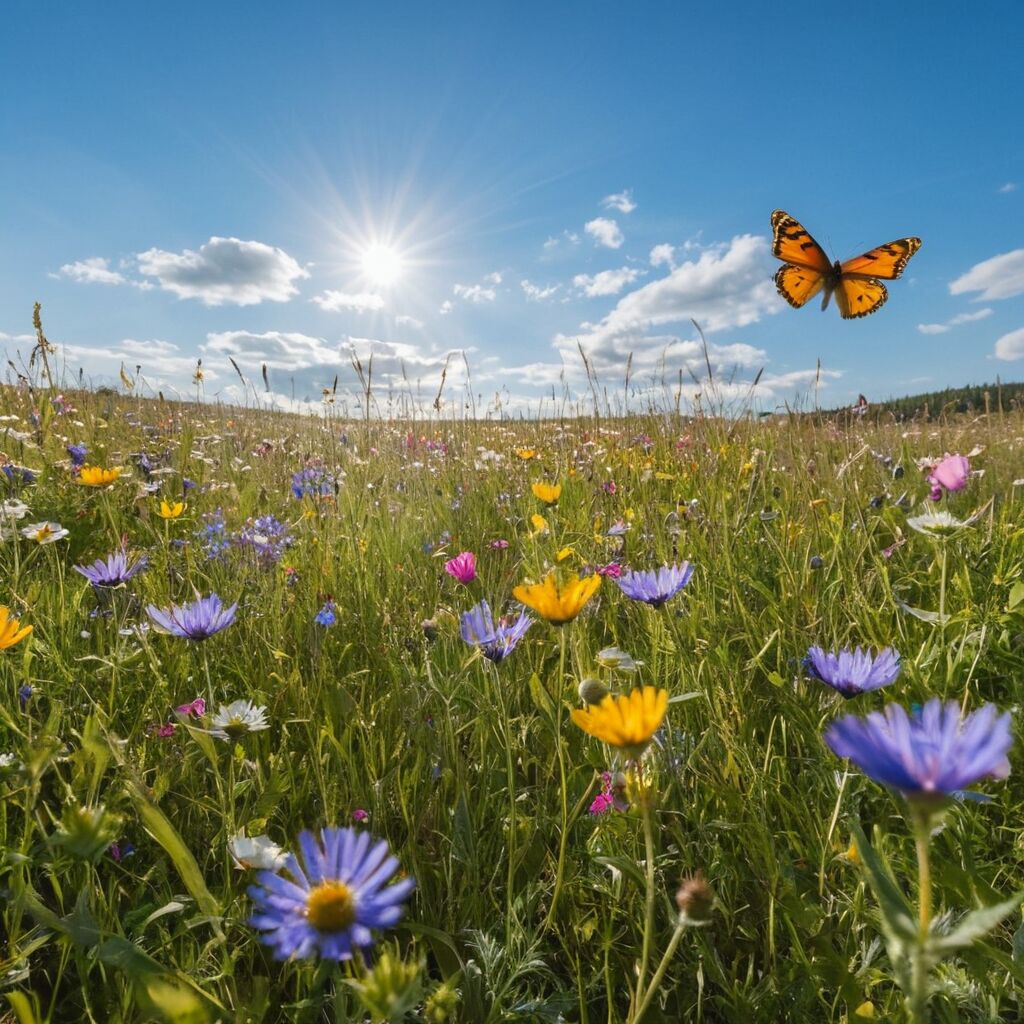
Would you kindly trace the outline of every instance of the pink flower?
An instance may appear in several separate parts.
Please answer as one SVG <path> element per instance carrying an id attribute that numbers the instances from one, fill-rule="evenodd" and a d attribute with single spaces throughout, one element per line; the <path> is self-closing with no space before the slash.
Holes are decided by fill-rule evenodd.
<path id="1" fill-rule="evenodd" d="M 509 542 L 504 539 L 497 539 L 489 543 L 489 548 L 496 550 L 503 550 L 509 548 Z"/>
<path id="2" fill-rule="evenodd" d="M 352 819 L 359 823 L 367 821 L 369 817 L 368 812 L 360 808 L 358 808 L 352 811 Z"/>
<path id="3" fill-rule="evenodd" d="M 602 774 L 602 791 L 592 802 L 589 808 L 590 815 L 599 815 L 613 809 L 623 812 L 628 811 L 630 806 L 625 797 L 627 785 L 626 778 L 621 772 L 612 773 L 605 770 Z"/>
<path id="4" fill-rule="evenodd" d="M 612 562 L 596 568 L 596 575 L 618 579 L 622 574 L 622 567 L 618 563 Z"/>
<path id="5" fill-rule="evenodd" d="M 468 585 L 476 579 L 475 563 L 475 556 L 473 552 L 465 551 L 445 563 L 445 571 L 459 582 Z"/>
<path id="6" fill-rule="evenodd" d="M 200 718 L 205 714 L 206 708 L 205 698 L 198 697 L 190 703 L 181 705 L 176 708 L 177 713 L 183 716 Z"/>
<path id="7" fill-rule="evenodd" d="M 603 792 L 595 797 L 589 808 L 590 815 L 597 815 L 605 813 L 614 806 L 614 801 L 610 794 Z"/>
<path id="8" fill-rule="evenodd" d="M 965 488 L 970 474 L 970 464 L 966 457 L 959 455 L 947 455 L 942 461 L 932 468 L 927 478 L 932 487 L 929 497 L 934 501 L 938 501 L 941 497 L 944 490 L 952 492 L 961 490 Z"/>
<path id="9" fill-rule="evenodd" d="M 167 738 L 175 734 L 176 729 L 176 725 L 169 723 L 162 724 L 153 722 L 148 725 L 147 732 L 160 738 Z"/>

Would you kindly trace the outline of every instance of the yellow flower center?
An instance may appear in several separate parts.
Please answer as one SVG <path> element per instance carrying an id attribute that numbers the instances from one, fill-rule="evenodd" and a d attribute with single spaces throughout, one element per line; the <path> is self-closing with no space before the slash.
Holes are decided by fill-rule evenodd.
<path id="1" fill-rule="evenodd" d="M 44 540 L 55 532 L 47 525 L 40 528 L 36 533 L 36 538 L 39 542 Z"/>
<path id="2" fill-rule="evenodd" d="M 338 932 L 351 926 L 356 920 L 356 901 L 354 891 L 342 881 L 330 880 L 316 885 L 311 889 L 307 898 L 306 917 L 309 923 L 320 932 Z"/>

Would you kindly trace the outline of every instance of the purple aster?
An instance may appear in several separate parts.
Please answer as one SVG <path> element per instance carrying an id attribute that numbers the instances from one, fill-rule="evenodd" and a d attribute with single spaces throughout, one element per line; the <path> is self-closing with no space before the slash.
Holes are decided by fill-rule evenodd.
<path id="1" fill-rule="evenodd" d="M 1012 742 L 1009 713 L 999 714 L 995 705 L 987 704 L 961 720 L 959 704 L 952 701 L 944 703 L 937 697 L 928 701 L 919 712 L 908 713 L 903 707 L 890 703 L 883 712 L 871 712 L 864 718 L 846 716 L 832 723 L 825 732 L 825 741 L 837 755 L 851 760 L 875 781 L 900 791 L 909 799 L 924 799 L 955 795 L 984 777 L 1003 778 L 1010 772 L 1007 754 Z"/>
<path id="2" fill-rule="evenodd" d="M 876 656 L 858 646 L 853 652 L 844 649 L 837 653 L 825 652 L 820 646 L 811 646 L 803 662 L 807 674 L 831 687 L 848 699 L 867 691 L 874 690 L 890 684 L 897 678 L 901 668 L 899 653 L 890 648 L 881 649 Z"/>
<path id="3" fill-rule="evenodd" d="M 415 885 L 413 878 L 405 878 L 389 886 L 385 886 L 400 864 L 391 853 L 385 840 L 374 841 L 369 832 L 350 828 L 323 828 L 319 840 L 308 830 L 299 834 L 301 857 L 288 853 L 282 869 L 290 878 L 272 871 L 260 871 L 257 876 L 258 885 L 251 886 L 248 891 L 256 906 L 249 923 L 261 932 L 260 941 L 273 948 L 276 959 L 306 958 L 319 954 L 323 959 L 337 961 L 352 959 L 354 948 L 367 949 L 374 943 L 370 929 L 392 927 L 402 918 L 403 902 Z"/>
<path id="4" fill-rule="evenodd" d="M 332 600 L 327 600 L 316 615 L 315 622 L 324 627 L 329 627 L 334 625 L 337 619 L 336 612 L 336 603 Z"/>
<path id="5" fill-rule="evenodd" d="M 516 621 L 510 625 L 501 619 L 495 626 L 490 608 L 486 600 L 482 601 L 460 617 L 460 632 L 463 639 L 467 644 L 479 646 L 484 656 L 497 664 L 510 654 L 533 622 L 525 613 L 521 613 Z"/>
<path id="6" fill-rule="evenodd" d="M 170 609 L 162 610 L 153 605 L 148 605 L 146 610 L 150 618 L 160 630 L 173 635 L 193 640 L 203 640 L 221 631 L 233 623 L 237 608 L 237 602 L 225 608 L 219 596 L 214 593 L 209 596 L 197 598 L 194 602 L 180 606 L 172 605 Z"/>
<path id="7" fill-rule="evenodd" d="M 113 588 L 125 584 L 141 571 L 148 567 L 148 557 L 143 554 L 134 563 L 129 563 L 127 554 L 123 549 L 109 555 L 106 560 L 98 559 L 90 565 L 75 565 L 74 569 L 89 580 L 93 587 L 102 588 Z"/>
<path id="8" fill-rule="evenodd" d="M 631 599 L 644 602 L 654 607 L 662 606 L 688 583 L 693 571 L 693 566 L 685 561 L 679 565 L 664 566 L 656 570 L 630 571 L 621 575 L 616 581 L 623 593 Z"/>
<path id="9" fill-rule="evenodd" d="M 66 447 L 66 451 L 70 458 L 73 467 L 78 468 L 85 464 L 87 457 L 87 447 L 83 444 L 73 444 Z"/>

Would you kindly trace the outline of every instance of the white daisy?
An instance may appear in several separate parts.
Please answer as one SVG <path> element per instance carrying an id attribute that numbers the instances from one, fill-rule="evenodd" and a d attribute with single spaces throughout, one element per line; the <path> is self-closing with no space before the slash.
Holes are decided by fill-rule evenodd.
<path id="1" fill-rule="evenodd" d="M 39 522 L 26 527 L 21 530 L 23 536 L 40 544 L 52 543 L 68 535 L 69 531 L 56 522 Z"/>
<path id="2" fill-rule="evenodd" d="M 266 718 L 266 706 L 257 707 L 249 700 L 242 699 L 233 702 L 229 705 L 220 707 L 211 722 L 213 728 L 209 730 L 211 735 L 226 740 L 236 740 L 249 733 L 269 729 L 269 723 Z"/>
<path id="3" fill-rule="evenodd" d="M 287 856 L 284 850 L 265 835 L 249 837 L 239 833 L 228 841 L 229 851 L 238 869 L 261 869 L 275 871 L 282 867 Z"/>

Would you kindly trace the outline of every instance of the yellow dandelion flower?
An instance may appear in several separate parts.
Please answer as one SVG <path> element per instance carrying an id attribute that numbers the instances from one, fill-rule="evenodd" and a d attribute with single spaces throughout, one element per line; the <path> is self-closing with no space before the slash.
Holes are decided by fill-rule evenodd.
<path id="1" fill-rule="evenodd" d="M 537 450 L 533 448 L 518 448 L 514 450 L 517 457 L 525 461 L 535 458 L 537 455 Z"/>
<path id="2" fill-rule="evenodd" d="M 545 517 L 539 514 L 533 514 L 530 519 L 533 529 L 530 536 L 537 536 L 549 532 L 549 525 Z"/>
<path id="3" fill-rule="evenodd" d="M 637 759 L 648 746 L 654 734 L 661 725 L 666 713 L 668 704 L 668 691 L 650 686 L 634 689 L 627 695 L 614 696 L 609 694 L 598 705 L 590 705 L 584 709 L 572 709 L 571 716 L 575 724 L 589 734 L 612 746 L 620 748 L 629 759 Z"/>
<path id="4" fill-rule="evenodd" d="M 558 501 L 561 493 L 561 484 L 550 484 L 539 482 L 532 483 L 532 491 L 535 497 L 547 504 L 551 505 Z"/>
<path id="5" fill-rule="evenodd" d="M 118 467 L 110 468 L 109 469 L 97 466 L 83 465 L 80 470 L 77 480 L 81 485 L 92 487 L 103 487 L 113 483 L 122 474 L 122 469 Z"/>
<path id="6" fill-rule="evenodd" d="M 584 606 L 600 586 L 601 577 L 595 574 L 582 579 L 573 573 L 562 586 L 558 585 L 555 573 L 551 571 L 540 584 L 523 584 L 513 589 L 513 597 L 553 624 L 562 625 L 576 618 Z"/>
<path id="7" fill-rule="evenodd" d="M 187 507 L 186 503 L 182 501 L 178 501 L 170 504 L 166 499 L 161 499 L 159 510 L 159 515 L 163 518 L 167 520 L 175 519 L 181 516 Z"/>
<path id="8" fill-rule="evenodd" d="M 556 554 L 556 560 L 560 562 L 575 554 L 574 548 L 570 546 L 565 546 Z"/>
<path id="9" fill-rule="evenodd" d="M 19 628 L 20 624 L 19 620 L 10 616 L 10 608 L 0 605 L 0 650 L 5 650 L 15 645 L 31 633 L 33 629 L 31 625 Z"/>

